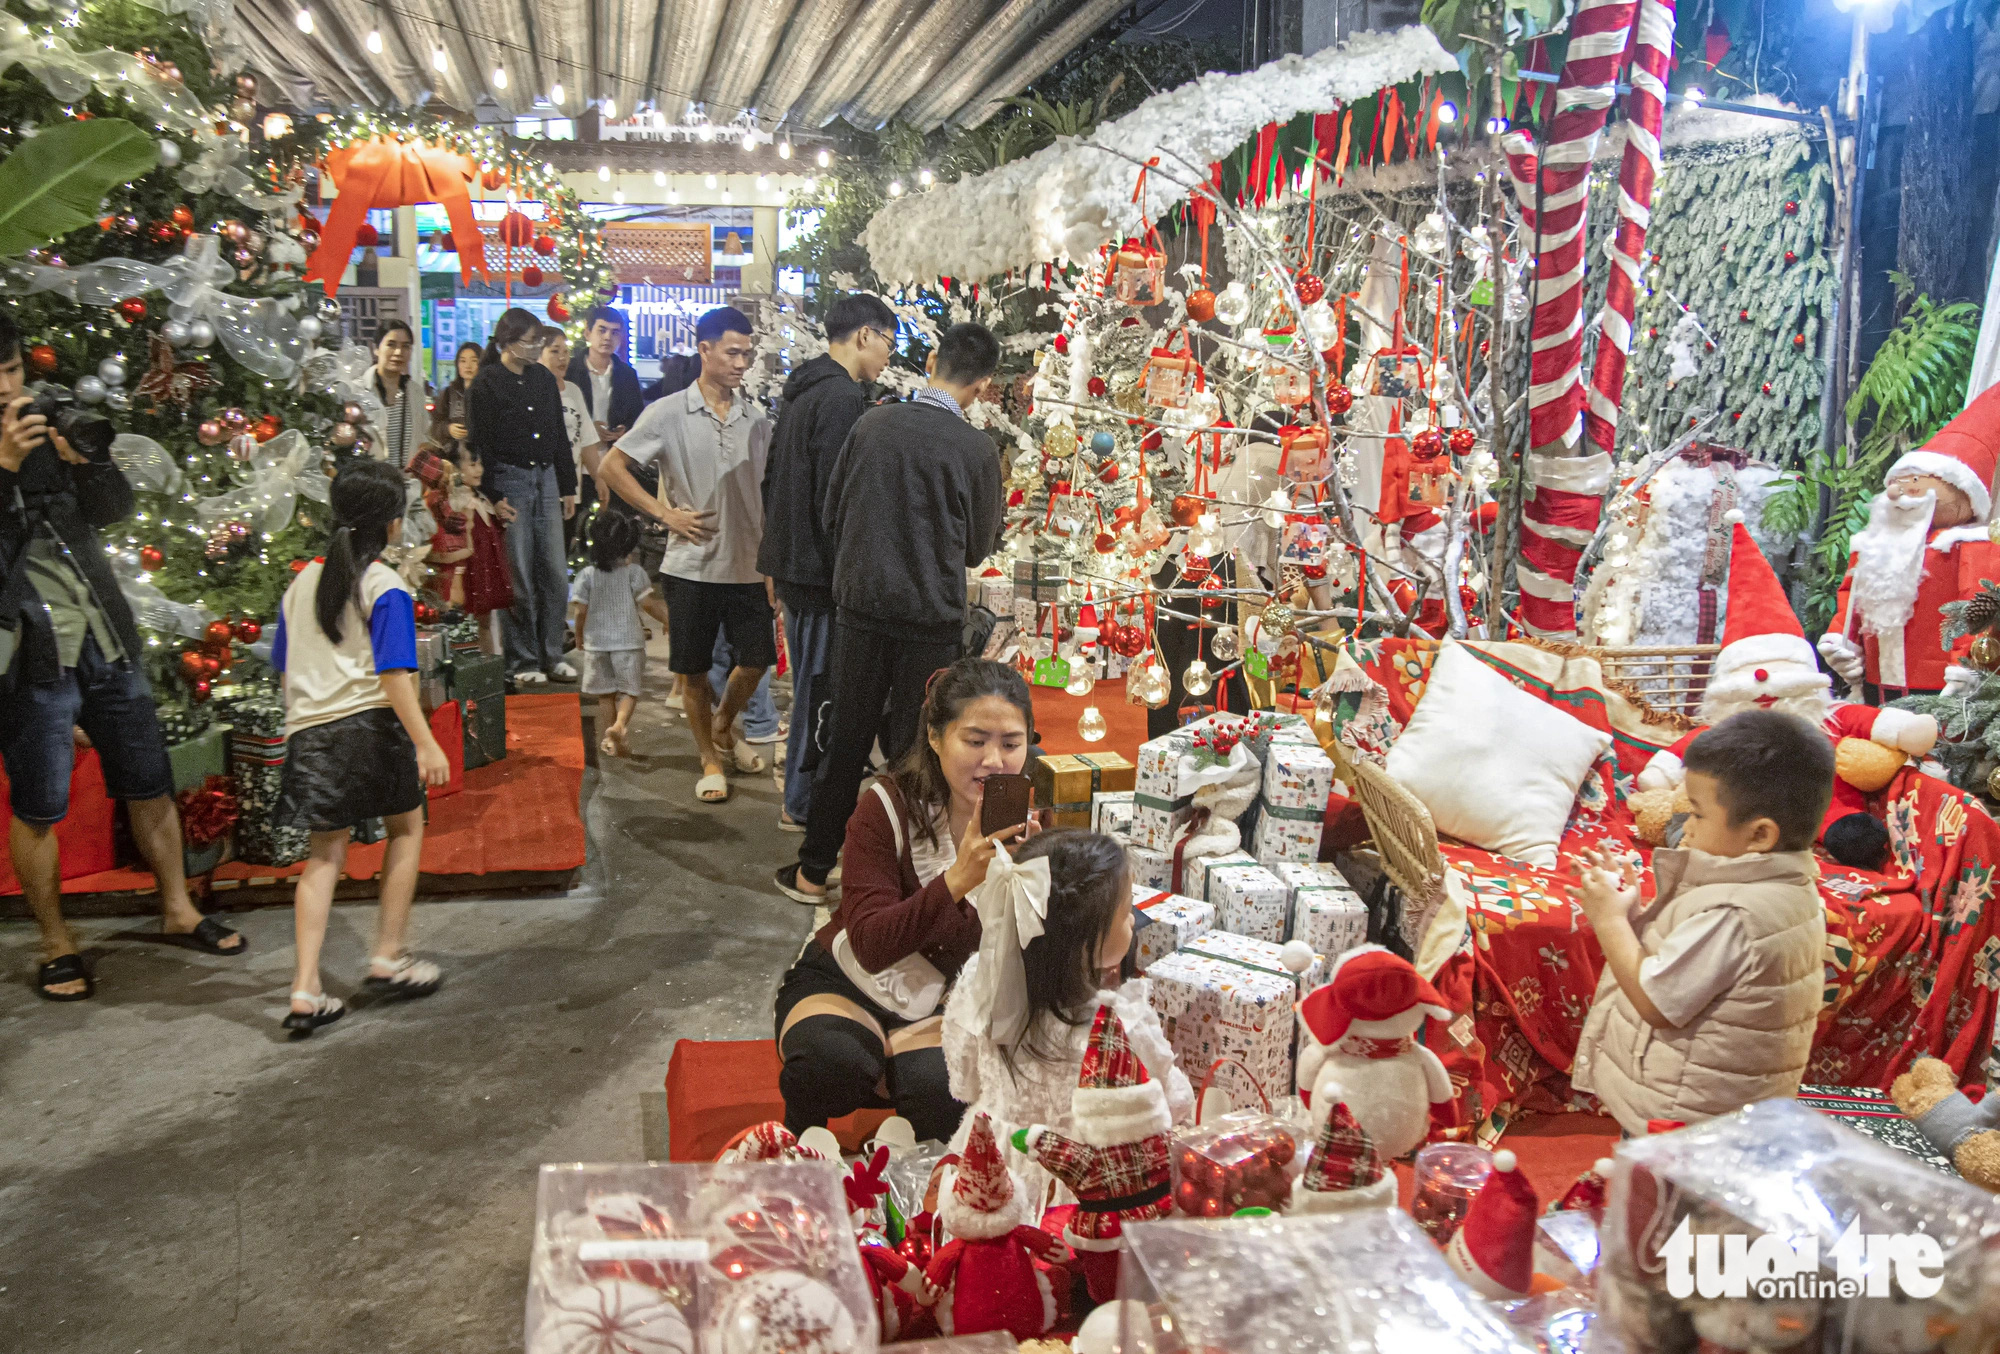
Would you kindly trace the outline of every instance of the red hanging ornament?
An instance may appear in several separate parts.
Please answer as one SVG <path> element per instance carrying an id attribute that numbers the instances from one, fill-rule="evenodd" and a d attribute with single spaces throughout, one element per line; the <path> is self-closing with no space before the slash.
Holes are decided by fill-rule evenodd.
<path id="1" fill-rule="evenodd" d="M 1301 306 L 1310 306 L 1323 298 L 1326 290 L 1324 282 L 1318 275 L 1302 271 L 1295 276 L 1294 284 Z"/>
<path id="2" fill-rule="evenodd" d="M 532 245 L 534 252 L 545 257 L 555 253 L 556 243 L 553 238 L 545 234 L 535 236 Z"/>
<path id="3" fill-rule="evenodd" d="M 191 699 L 196 703 L 201 703 L 208 700 L 212 692 L 212 684 L 204 678 L 193 683 L 190 693 Z"/>
<path id="4" fill-rule="evenodd" d="M 1767 396 L 1771 395 L 1773 391 L 1772 383 L 1766 382 L 1761 385 L 1761 393 Z"/>
<path id="5" fill-rule="evenodd" d="M 1054 351 L 1059 355 L 1068 355 L 1070 345 L 1067 334 L 1058 333 L 1053 341 Z"/>
<path id="6" fill-rule="evenodd" d="M 232 628 L 229 622 L 222 620 L 216 620 L 208 623 L 204 629 L 203 636 L 205 642 L 210 645 L 226 645 L 232 637 Z"/>
<path id="7" fill-rule="evenodd" d="M 211 678 L 220 674 L 222 667 L 220 660 L 214 654 L 203 654 L 199 656 L 204 675 Z"/>
<path id="8" fill-rule="evenodd" d="M 1184 580 L 1199 585 L 1212 574 L 1212 563 L 1206 556 L 1188 555 L 1182 559 L 1181 573 Z"/>
<path id="9" fill-rule="evenodd" d="M 170 214 L 170 219 L 174 227 L 184 230 L 190 229 L 194 226 L 195 219 L 191 209 L 184 204 L 174 207 Z"/>
<path id="10" fill-rule="evenodd" d="M 237 621 L 234 627 L 234 635 L 237 641 L 246 645 L 254 643 L 261 637 L 262 629 L 261 624 L 254 618 L 245 617 Z"/>
<path id="11" fill-rule="evenodd" d="M 531 288 L 540 286 L 543 280 L 543 274 L 541 269 L 534 265 L 530 264 L 523 267 L 520 271 L 520 280 L 525 287 Z"/>
<path id="12" fill-rule="evenodd" d="M 1428 459 L 1437 456 L 1444 448 L 1444 437 L 1436 428 L 1425 428 L 1411 438 L 1411 449 L 1417 456 Z"/>
<path id="13" fill-rule="evenodd" d="M 1130 625 L 1119 628 L 1114 651 L 1125 657 L 1135 658 L 1147 650 L 1148 644 L 1148 632 L 1143 626 Z M 1099 642 L 1103 642 L 1102 633 Z"/>
<path id="14" fill-rule="evenodd" d="M 1783 213 L 1788 216 L 1793 216 L 1797 214 L 1799 210 L 1799 203 L 1795 200 L 1788 200 L 1783 205 Z"/>
<path id="15" fill-rule="evenodd" d="M 501 220 L 498 231 L 502 243 L 512 248 L 526 248 L 531 244 L 535 234 L 534 222 L 520 211 L 509 211 Z"/>
<path id="16" fill-rule="evenodd" d="M 128 297 L 117 303 L 117 311 L 128 323 L 137 324 L 146 318 L 148 307 L 146 301 L 139 297 Z"/>
<path id="17" fill-rule="evenodd" d="M 160 245 L 171 244 L 181 237 L 182 229 L 167 221 L 156 221 L 147 226 L 147 236 L 154 243 Z"/>
<path id="18" fill-rule="evenodd" d="M 1343 385 L 1331 385 L 1326 391 L 1326 402 L 1330 414 L 1337 416 L 1345 414 L 1352 408 L 1354 397 L 1352 390 Z"/>
<path id="19" fill-rule="evenodd" d="M 194 650 L 186 650 L 179 655 L 178 666 L 181 677 L 191 683 L 201 680 L 205 674 L 203 655 Z"/>
<path id="20" fill-rule="evenodd" d="M 1093 548 L 1100 554 L 1108 555 L 1114 552 L 1117 546 L 1116 537 L 1107 530 L 1098 532 L 1093 539 Z"/>
<path id="21" fill-rule="evenodd" d="M 481 184 L 484 189 L 489 192 L 497 191 L 508 182 L 509 174 L 505 168 L 487 168 L 481 175 Z"/>
<path id="22" fill-rule="evenodd" d="M 1108 386 L 1101 376 L 1092 376 L 1088 379 L 1086 387 L 1089 394 L 1094 398 L 1101 398 L 1105 396 Z"/>
<path id="23" fill-rule="evenodd" d="M 1803 348 L 1806 343 L 1806 338 L 1802 333 L 1794 336 L 1793 345 L 1796 348 Z"/>
<path id="24" fill-rule="evenodd" d="M 546 308 L 546 312 L 550 319 L 558 323 L 567 322 L 570 318 L 570 311 L 564 303 L 564 298 L 560 293 L 549 299 Z"/>
<path id="25" fill-rule="evenodd" d="M 1216 298 L 1215 293 L 1206 287 L 1202 287 L 1188 294 L 1186 298 L 1186 312 L 1189 319 L 1196 323 L 1207 323 L 1215 318 Z"/>
<path id="26" fill-rule="evenodd" d="M 265 413 L 256 419 L 251 429 L 254 439 L 260 443 L 269 441 L 282 431 L 283 426 L 281 418 L 276 413 Z"/>
<path id="27" fill-rule="evenodd" d="M 1447 440 L 1452 453 L 1461 456 L 1471 453 L 1476 444 L 1477 438 L 1476 433 L 1470 427 L 1459 427 L 1451 431 Z"/>
<path id="28" fill-rule="evenodd" d="M 27 352 L 27 360 L 31 371 L 40 376 L 52 375 L 56 371 L 58 364 L 58 356 L 54 348 L 47 344 L 37 344 L 30 347 Z"/>
<path id="29" fill-rule="evenodd" d="M 381 243 L 379 231 L 370 223 L 364 221 L 357 227 L 354 237 L 355 246 L 359 248 L 375 248 Z"/>
<path id="30" fill-rule="evenodd" d="M 1797 263 L 1798 255 L 1793 251 L 1787 250 L 1784 255 L 1784 260 L 1787 265 L 1791 265 Z"/>
<path id="31" fill-rule="evenodd" d="M 158 570 L 164 564 L 164 554 L 158 547 L 151 545 L 141 546 L 139 553 L 139 560 L 142 569 L 149 572 Z"/>

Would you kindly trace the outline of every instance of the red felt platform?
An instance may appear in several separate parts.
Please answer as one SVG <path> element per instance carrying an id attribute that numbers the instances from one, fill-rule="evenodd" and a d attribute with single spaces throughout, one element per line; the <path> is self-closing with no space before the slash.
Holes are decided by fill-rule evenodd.
<path id="1" fill-rule="evenodd" d="M 432 797 L 420 866 L 425 877 L 568 872 L 584 864 L 586 835 L 578 806 L 585 759 L 579 699 L 573 692 L 509 696 L 507 700 L 507 754 L 503 760 L 463 773 L 462 789 Z M 154 887 L 151 872 L 137 868 L 111 868 L 64 879 L 64 894 L 150 892 Z M 95 752 L 79 759 L 72 814 L 95 814 L 103 805 L 103 841 L 110 842 L 109 802 L 104 800 L 101 774 L 95 776 L 94 797 L 88 776 L 95 773 Z M 214 871 L 216 887 L 225 888 L 297 875 L 303 866 L 278 867 L 231 861 Z M 384 843 L 351 847 L 345 872 L 350 879 L 369 880 L 380 872 Z M 18 894 L 19 886 L 8 873 L 0 894 Z"/>

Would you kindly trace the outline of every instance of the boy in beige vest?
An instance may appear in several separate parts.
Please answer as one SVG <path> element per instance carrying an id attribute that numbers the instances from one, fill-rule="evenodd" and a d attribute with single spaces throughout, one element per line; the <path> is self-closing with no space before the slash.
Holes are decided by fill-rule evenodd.
<path id="1" fill-rule="evenodd" d="M 1825 733 L 1796 716 L 1761 709 L 1733 716 L 1704 732 L 1685 755 L 1687 795 L 1693 807 L 1678 848 L 1653 852 L 1657 896 L 1642 906 L 1635 866 L 1607 848 L 1578 861 L 1578 897 L 1605 953 L 1603 976 L 1579 1042 L 1571 1083 L 1595 1094 L 1628 1135 L 1645 1134 L 1649 1120 L 1693 1122 L 1765 1099 L 1795 1095 L 1805 1070 L 1821 1004 L 1824 918 L 1812 845 L 1832 793 L 1834 750 Z"/>

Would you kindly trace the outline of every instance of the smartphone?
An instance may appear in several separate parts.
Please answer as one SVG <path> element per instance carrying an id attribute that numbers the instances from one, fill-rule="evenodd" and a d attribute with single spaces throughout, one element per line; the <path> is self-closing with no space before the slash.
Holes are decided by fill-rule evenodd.
<path id="1" fill-rule="evenodd" d="M 1000 774 L 988 777 L 984 782 L 981 815 L 981 832 L 989 836 L 1027 822 L 1032 802 L 1032 783 L 1028 775 Z"/>

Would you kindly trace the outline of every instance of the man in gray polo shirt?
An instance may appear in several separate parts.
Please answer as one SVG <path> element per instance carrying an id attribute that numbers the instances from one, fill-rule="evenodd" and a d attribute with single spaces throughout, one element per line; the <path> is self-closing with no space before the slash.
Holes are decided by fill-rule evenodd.
<path id="1" fill-rule="evenodd" d="M 729 797 L 726 768 L 737 757 L 732 725 L 766 670 L 777 662 L 771 584 L 755 567 L 764 524 L 761 492 L 772 425 L 739 389 L 756 350 L 751 323 L 741 312 L 725 306 L 705 314 L 695 327 L 702 373 L 694 384 L 647 407 L 599 465 L 599 477 L 610 490 L 671 532 L 660 568 L 663 598 L 669 608 L 670 669 L 686 678 L 685 709 L 703 765 L 696 798 L 716 804 Z M 707 674 L 719 632 L 738 656 L 719 705 Z M 658 463 L 660 494 L 651 496 L 634 480 L 630 468 Z"/>

